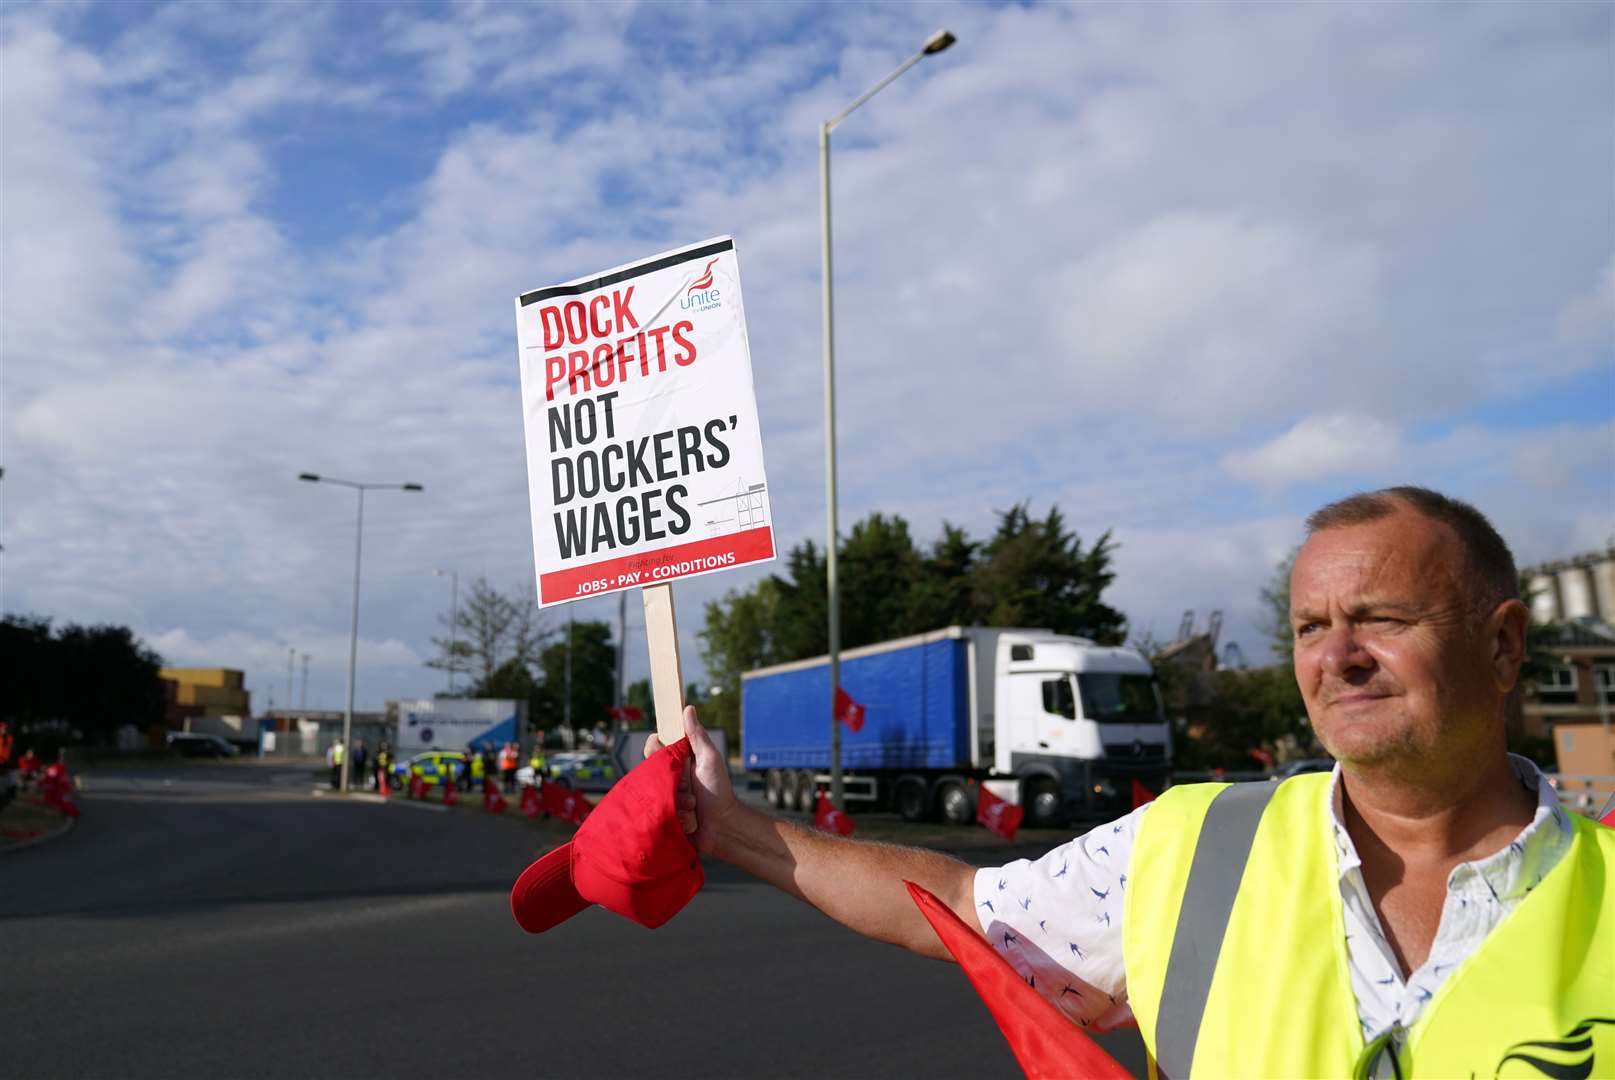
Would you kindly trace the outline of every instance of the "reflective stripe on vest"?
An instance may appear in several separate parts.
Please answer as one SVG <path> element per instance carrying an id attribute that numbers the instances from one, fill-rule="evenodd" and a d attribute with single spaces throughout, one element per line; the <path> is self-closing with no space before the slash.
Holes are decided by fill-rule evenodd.
<path id="1" fill-rule="evenodd" d="M 1248 859 L 1225 846 L 1237 833 L 1226 814 L 1213 811 L 1227 785 L 1187 785 L 1168 789 L 1141 819 L 1129 873 L 1123 934 L 1129 999 L 1151 1056 L 1152 1073 L 1170 1077 L 1328 1077 L 1362 1075 L 1368 1062 L 1351 984 L 1329 803 L 1330 775 L 1317 773 L 1278 784 L 1248 843 Z M 1447 978 L 1408 1033 L 1397 1067 L 1403 1077 L 1615 1076 L 1615 894 L 1608 877 L 1615 868 L 1615 832 L 1573 816 L 1574 836 L 1561 861 Z M 1166 987 L 1181 969 L 1179 934 L 1217 935 L 1198 944 L 1214 960 L 1193 1035 L 1164 1029 L 1194 1015 L 1194 987 Z M 1203 852 L 1242 864 L 1236 890 L 1218 925 L 1198 883 L 1187 901 Z"/>

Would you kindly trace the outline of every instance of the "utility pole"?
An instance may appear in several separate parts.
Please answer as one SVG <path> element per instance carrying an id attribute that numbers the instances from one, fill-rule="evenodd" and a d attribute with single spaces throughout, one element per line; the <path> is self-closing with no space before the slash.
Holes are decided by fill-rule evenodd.
<path id="1" fill-rule="evenodd" d="M 625 703 L 624 677 L 625 673 L 626 627 L 626 603 L 627 589 L 619 593 L 619 623 L 618 644 L 616 660 L 616 681 L 614 697 L 614 706 L 620 709 Z"/>
<path id="2" fill-rule="evenodd" d="M 573 637 L 573 617 L 570 605 L 568 611 L 567 633 L 565 649 L 563 723 L 572 735 L 572 746 L 576 749 L 576 732 L 573 726 L 572 709 L 572 659 Z"/>

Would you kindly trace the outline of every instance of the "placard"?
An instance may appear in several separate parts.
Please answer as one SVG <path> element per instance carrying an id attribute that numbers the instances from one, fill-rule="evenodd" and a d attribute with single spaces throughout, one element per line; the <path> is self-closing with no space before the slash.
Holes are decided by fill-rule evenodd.
<path id="1" fill-rule="evenodd" d="M 522 294 L 515 300 L 536 576 L 541 607 L 701 575 L 776 557 L 735 244 L 730 237 L 720 237 L 567 283 Z"/>

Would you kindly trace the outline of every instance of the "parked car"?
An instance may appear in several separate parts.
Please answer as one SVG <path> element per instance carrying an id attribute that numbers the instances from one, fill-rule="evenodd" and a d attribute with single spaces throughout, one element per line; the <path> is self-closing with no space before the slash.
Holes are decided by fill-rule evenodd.
<path id="1" fill-rule="evenodd" d="M 418 753 L 406 759 L 394 762 L 392 769 L 393 784 L 397 787 L 407 787 L 413 769 L 419 766 L 423 781 L 429 787 L 441 784 L 445 777 L 452 779 L 459 776 L 466 767 L 465 755 L 458 751 L 431 750 Z"/>
<path id="2" fill-rule="evenodd" d="M 543 779 L 547 782 L 585 792 L 602 792 L 610 789 L 619 778 L 619 771 L 611 756 L 605 753 L 573 751 L 549 755 L 547 767 Z M 519 784 L 533 784 L 533 770 L 530 765 L 517 769 L 516 778 Z"/>
<path id="3" fill-rule="evenodd" d="M 166 742 L 169 749 L 184 757 L 227 758 L 237 756 L 240 751 L 235 745 L 218 735 L 212 734 L 181 732 L 169 732 L 166 736 Z"/>

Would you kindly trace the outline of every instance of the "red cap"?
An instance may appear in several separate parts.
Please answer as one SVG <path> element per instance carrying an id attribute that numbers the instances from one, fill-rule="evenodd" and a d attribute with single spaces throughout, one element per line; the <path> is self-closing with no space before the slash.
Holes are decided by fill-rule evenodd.
<path id="1" fill-rule="evenodd" d="M 510 893 L 513 916 L 526 931 L 537 933 L 550 929 L 595 903 L 651 929 L 657 928 L 676 915 L 703 886 L 704 875 L 698 855 L 684 831 L 675 804 L 676 786 L 692 753 L 688 739 L 681 739 L 636 766 L 600 801 L 569 842 L 545 854 L 524 871 Z"/>

